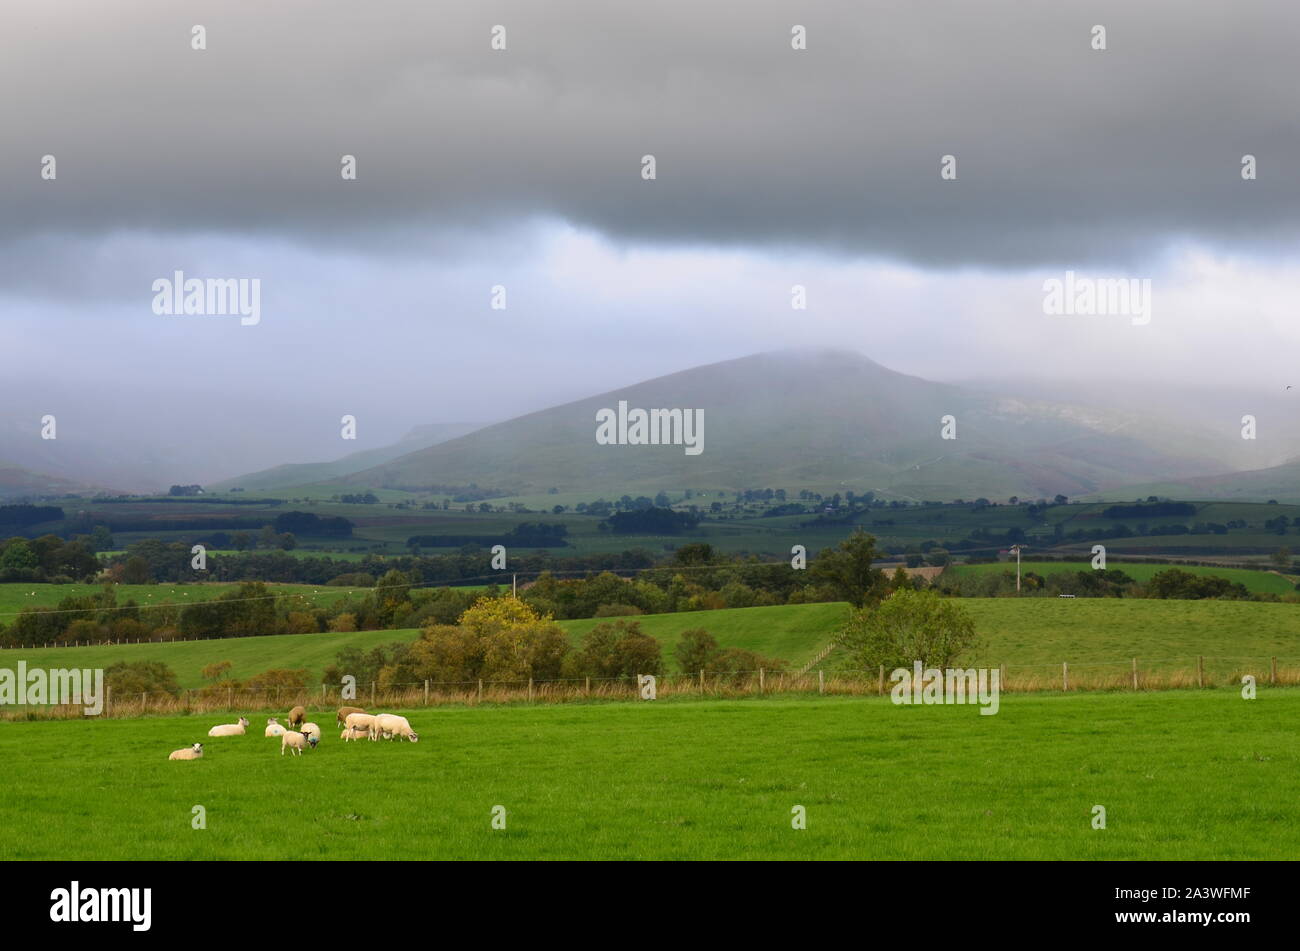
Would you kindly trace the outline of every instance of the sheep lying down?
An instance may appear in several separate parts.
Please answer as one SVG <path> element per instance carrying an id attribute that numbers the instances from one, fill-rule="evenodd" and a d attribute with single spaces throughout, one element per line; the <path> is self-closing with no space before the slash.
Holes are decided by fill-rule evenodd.
<path id="1" fill-rule="evenodd" d="M 225 724 L 212 727 L 208 732 L 209 737 L 215 737 L 239 735 L 245 734 L 246 729 L 249 724 L 247 718 L 241 716 L 238 722 L 234 724 Z"/>
<path id="2" fill-rule="evenodd" d="M 196 743 L 189 747 L 174 751 L 169 756 L 169 760 L 195 760 L 203 757 L 203 747 L 201 743 Z"/>
<path id="3" fill-rule="evenodd" d="M 264 734 L 265 737 L 276 737 L 281 736 L 286 732 L 286 728 L 278 722 L 277 718 L 271 717 L 268 721 Z"/>

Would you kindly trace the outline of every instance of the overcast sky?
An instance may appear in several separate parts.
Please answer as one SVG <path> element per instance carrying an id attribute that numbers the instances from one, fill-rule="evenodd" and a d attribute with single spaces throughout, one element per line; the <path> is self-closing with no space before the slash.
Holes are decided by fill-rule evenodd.
<path id="1" fill-rule="evenodd" d="M 266 465 L 340 455 L 338 416 L 358 416 L 362 448 L 390 441 L 421 422 L 493 420 L 691 366 L 785 346 L 829 344 L 857 349 L 887 366 L 938 380 L 1059 381 L 1063 392 L 1133 383 L 1204 384 L 1277 392 L 1294 379 L 1300 279 L 1300 6 L 1292 2 L 881 2 L 536 2 L 245 1 L 6 4 L 0 24 L 0 330 L 6 406 L 0 460 L 16 457 L 32 411 L 124 447 L 157 443 L 159 431 L 208 433 L 221 444 L 195 480 Z M 1152 280 L 1151 320 L 1043 314 L 1043 281 L 1065 273 Z M 262 320 L 153 314 L 151 282 L 179 269 L 188 277 L 260 279 Z M 808 310 L 791 310 L 790 285 L 807 286 Z M 357 181 L 341 179 L 342 155 L 356 155 Z M 940 178 L 941 155 L 956 156 L 956 181 Z M 1242 181 L 1244 154 L 1257 157 L 1258 180 Z M 791 49 L 793 25 L 807 27 L 807 50 Z M 507 309 L 490 308 L 492 286 L 506 286 Z M 56 156 L 57 178 L 41 179 L 44 155 Z M 206 50 L 190 48 L 194 25 L 206 28 Z M 490 49 L 496 24 L 505 26 L 506 50 Z M 640 175 L 645 154 L 656 157 L 656 180 Z M 1106 50 L 1091 48 L 1096 24 L 1106 27 Z"/>

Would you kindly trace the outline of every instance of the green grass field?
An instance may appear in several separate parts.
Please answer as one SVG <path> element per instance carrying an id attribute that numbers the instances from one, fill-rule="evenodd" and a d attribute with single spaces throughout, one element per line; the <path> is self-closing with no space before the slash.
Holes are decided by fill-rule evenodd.
<path id="1" fill-rule="evenodd" d="M 6 795 L 0 798 L 0 859 L 1288 859 L 1300 852 L 1300 810 L 1295 795 L 1300 689 L 1265 689 L 1251 702 L 1229 689 L 1141 694 L 1006 695 L 997 716 L 981 716 L 970 706 L 898 707 L 881 698 L 808 698 L 456 708 L 407 711 L 420 743 L 341 743 L 321 712 L 324 741 L 299 759 L 280 755 L 278 740 L 262 738 L 259 720 L 246 737 L 208 738 L 205 730 L 222 716 L 31 722 L 0 726 L 0 757 L 6 764 Z M 203 741 L 206 757 L 198 762 L 168 762 L 168 752 Z M 790 827 L 795 805 L 806 808 L 807 829 Z M 1107 810 L 1107 829 L 1090 827 L 1095 805 Z M 491 828 L 492 809 L 505 808 L 507 829 Z M 206 811 L 206 829 L 191 828 L 195 805 Z"/>
<path id="2" fill-rule="evenodd" d="M 103 584 L 0 583 L 0 622 L 10 622 L 14 614 L 28 607 L 54 607 L 65 598 L 100 593 L 103 588 Z M 192 583 L 188 584 L 119 584 L 115 586 L 117 604 L 122 605 L 133 599 L 140 605 L 156 603 L 183 604 L 216 598 L 239 589 L 238 583 Z M 299 595 L 310 600 L 312 604 L 324 606 L 363 590 L 319 585 L 287 584 L 267 584 L 268 591 L 278 595 Z"/>
<path id="3" fill-rule="evenodd" d="M 722 646 L 748 649 L 769 657 L 786 660 L 797 665 L 810 660 L 847 616 L 847 605 L 840 603 L 789 605 L 641 616 L 620 619 L 640 622 L 641 631 L 661 641 L 669 670 L 677 669 L 671 654 L 683 631 L 700 627 L 710 632 Z M 559 622 L 576 640 L 603 619 L 583 619 Z"/>
<path id="4" fill-rule="evenodd" d="M 993 665 L 1127 664 L 1132 656 L 1140 658 L 1144 669 L 1187 668 L 1202 654 L 1212 671 L 1234 669 L 1233 659 L 1263 661 L 1275 655 L 1288 665 L 1300 664 L 1300 606 L 1284 603 L 1217 601 L 1169 601 L 1132 599 L 964 598 L 956 602 L 972 614 L 985 645 L 965 660 Z M 20 660 L 44 667 L 104 667 L 120 660 L 160 660 L 175 670 L 181 687 L 201 687 L 201 669 L 212 662 L 230 660 L 236 677 L 243 678 L 273 668 L 306 668 L 315 683 L 340 650 L 351 645 L 364 648 L 417 638 L 419 631 L 411 629 L 354 633 L 325 633 L 123 645 L 0 651 L 0 666 L 12 667 Z M 847 604 L 833 603 L 705 611 L 635 617 L 643 631 L 661 640 L 667 670 L 676 670 L 672 652 L 683 630 L 703 627 L 723 646 L 745 648 L 801 666 L 827 644 L 848 615 Z M 559 621 L 576 643 L 597 619 Z"/>
<path id="5" fill-rule="evenodd" d="M 1123 562 L 1108 558 L 1107 568 L 1120 570 L 1138 582 L 1145 583 L 1157 572 L 1174 568 L 1197 575 L 1220 577 L 1243 585 L 1252 593 L 1286 594 L 1295 592 L 1295 581 L 1269 571 L 1189 565 L 1168 565 L 1143 562 Z M 1089 562 L 1051 562 L 1026 560 L 1021 563 L 1021 572 L 1033 572 L 1045 577 L 1054 573 L 1092 570 Z M 944 574 L 944 578 L 958 578 L 1010 571 L 1014 575 L 1015 561 L 995 563 L 951 566 Z"/>

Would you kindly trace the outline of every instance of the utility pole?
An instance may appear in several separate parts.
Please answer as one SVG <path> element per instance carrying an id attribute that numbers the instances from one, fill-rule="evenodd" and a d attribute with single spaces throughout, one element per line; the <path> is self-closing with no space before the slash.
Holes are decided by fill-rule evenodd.
<path id="1" fill-rule="evenodd" d="M 1011 547 L 1010 551 L 1016 555 L 1017 569 L 1016 581 L 1017 585 L 1017 593 L 1020 593 L 1021 587 L 1021 554 L 1022 546 L 1018 544 Z"/>
<path id="2" fill-rule="evenodd" d="M 512 573 L 512 597 L 517 598 L 517 574 Z"/>

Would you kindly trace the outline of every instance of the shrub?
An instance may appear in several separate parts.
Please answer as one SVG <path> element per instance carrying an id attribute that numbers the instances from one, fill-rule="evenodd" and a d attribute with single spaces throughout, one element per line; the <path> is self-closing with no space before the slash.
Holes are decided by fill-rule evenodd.
<path id="1" fill-rule="evenodd" d="M 163 693 L 176 697 L 180 690 L 175 674 L 167 664 L 156 661 L 144 661 L 128 662 L 122 661 L 105 669 L 105 682 L 115 697 L 123 700 L 140 693 L 156 694 Z"/>
<path id="2" fill-rule="evenodd" d="M 690 629 L 682 632 L 674 654 L 680 669 L 686 672 L 704 670 L 712 658 L 719 653 L 719 647 L 715 638 L 705 629 Z"/>
<path id="3" fill-rule="evenodd" d="M 304 669 L 272 669 L 256 675 L 248 680 L 247 687 L 261 689 L 270 689 L 275 688 L 293 691 L 301 691 L 307 688 L 308 671 Z"/>
<path id="4" fill-rule="evenodd" d="M 215 682 L 220 681 L 227 678 L 233 667 L 232 661 L 227 660 L 212 663 L 205 666 L 201 671 L 201 675 L 204 680 Z"/>
<path id="5" fill-rule="evenodd" d="M 356 632 L 357 628 L 357 619 L 355 614 L 347 612 L 338 615 L 330 620 L 328 627 L 331 632 L 346 633 Z"/>
<path id="6" fill-rule="evenodd" d="M 290 612 L 284 623 L 284 629 L 286 634 L 300 634 L 313 633 L 318 630 L 316 619 L 310 612 Z"/>
<path id="7" fill-rule="evenodd" d="M 598 623 L 584 637 L 579 659 L 582 672 L 594 677 L 609 678 L 632 678 L 639 674 L 659 675 L 662 671 L 661 646 L 657 640 L 643 633 L 637 621 L 615 621 Z"/>
<path id="8" fill-rule="evenodd" d="M 730 648 L 716 652 L 705 664 L 703 668 L 707 677 L 723 684 L 729 683 L 738 685 L 757 675 L 759 668 L 769 672 L 779 672 L 785 669 L 786 665 L 784 661 L 766 657 L 750 650 L 738 648 Z"/>
<path id="9" fill-rule="evenodd" d="M 888 669 L 909 667 L 918 659 L 927 667 L 945 668 L 952 665 L 961 654 L 979 644 L 972 617 L 957 601 L 943 599 L 933 591 L 897 590 L 874 608 L 855 611 L 835 638 L 835 644 L 846 652 L 848 667 L 855 669 L 872 669 L 882 664 Z"/>

